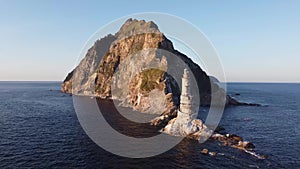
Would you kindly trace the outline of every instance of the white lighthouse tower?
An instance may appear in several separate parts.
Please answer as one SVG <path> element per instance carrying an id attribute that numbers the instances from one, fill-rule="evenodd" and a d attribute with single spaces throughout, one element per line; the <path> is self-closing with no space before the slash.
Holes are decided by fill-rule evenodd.
<path id="1" fill-rule="evenodd" d="M 182 79 L 182 90 L 180 98 L 180 109 L 181 113 L 189 114 L 190 115 L 192 114 L 191 110 L 192 104 L 192 97 L 190 91 L 189 75 L 189 71 L 186 69 L 184 69 L 184 71 Z"/>
<path id="2" fill-rule="evenodd" d="M 163 130 L 166 133 L 173 134 L 171 135 L 186 136 L 192 134 L 196 134 L 195 136 L 200 138 L 201 135 L 208 134 L 206 133 L 211 134 L 211 133 L 206 131 L 207 127 L 205 127 L 205 126 L 201 120 L 196 118 L 197 112 L 194 112 L 193 108 L 193 100 L 190 89 L 190 75 L 188 70 L 184 69 L 182 80 L 182 89 L 180 99 L 180 106 L 178 111 L 177 109 L 177 117 L 169 121 L 168 126 L 167 124 Z"/>

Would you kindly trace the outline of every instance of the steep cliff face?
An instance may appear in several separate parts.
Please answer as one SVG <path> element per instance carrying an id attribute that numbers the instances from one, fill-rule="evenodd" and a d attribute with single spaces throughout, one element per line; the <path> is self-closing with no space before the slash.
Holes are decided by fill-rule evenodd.
<path id="1" fill-rule="evenodd" d="M 128 19 L 115 35 L 110 35 L 98 41 L 94 44 L 80 63 L 67 77 L 62 85 L 62 91 L 77 94 L 95 95 L 102 98 L 111 98 L 121 100 L 124 105 L 132 107 L 137 110 L 144 112 L 161 114 L 166 115 L 164 119 L 156 123 L 162 124 L 176 116 L 176 108 L 179 103 L 181 79 L 184 68 L 189 67 L 194 76 L 198 87 L 197 89 L 200 95 L 200 100 L 201 105 L 209 105 L 212 93 L 211 87 L 216 89 L 218 95 L 222 96 L 226 95 L 224 90 L 218 87 L 197 64 L 185 55 L 174 49 L 172 42 L 164 36 L 153 22 L 148 22 Z M 76 80 L 76 86 L 71 89 Z M 172 72 L 172 76 L 171 74 L 165 72 Z"/>
<path id="2" fill-rule="evenodd" d="M 85 57 L 84 57 L 76 68 L 68 74 L 61 86 L 62 86 L 61 91 L 67 93 L 72 93 L 76 94 L 81 93 L 86 93 L 93 90 L 96 75 L 96 71 L 99 65 L 101 57 L 107 53 L 111 44 L 115 39 L 115 36 L 109 34 L 105 37 L 101 39 L 96 41 L 94 45 L 89 49 Z M 74 80 L 76 84 L 81 84 L 79 85 L 72 85 L 74 82 Z"/>

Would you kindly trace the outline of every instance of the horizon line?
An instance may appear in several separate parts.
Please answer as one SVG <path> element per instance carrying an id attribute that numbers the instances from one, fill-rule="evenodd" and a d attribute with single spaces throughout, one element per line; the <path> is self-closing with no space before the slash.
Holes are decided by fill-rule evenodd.
<path id="1" fill-rule="evenodd" d="M 263 83 L 267 84 L 270 83 L 271 85 L 271 83 L 275 84 L 273 83 L 284 84 L 300 84 L 300 82 L 295 82 L 275 81 L 276 82 L 270 81 L 263 82 L 247 81 L 229 81 L 224 83 L 260 83 L 264 84 Z M 61 82 L 62 84 L 63 80 L 0 80 L 0 82 Z M 225 82 L 221 82 L 219 83 L 223 83 Z"/>

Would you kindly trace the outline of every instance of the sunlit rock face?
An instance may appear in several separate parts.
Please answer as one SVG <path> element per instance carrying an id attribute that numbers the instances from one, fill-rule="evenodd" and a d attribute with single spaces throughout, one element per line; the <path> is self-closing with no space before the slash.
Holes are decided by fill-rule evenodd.
<path id="1" fill-rule="evenodd" d="M 164 127 L 162 131 L 169 134 L 177 136 L 189 136 L 199 140 L 202 138 L 208 138 L 211 134 L 213 131 L 209 130 L 203 123 L 202 120 L 196 118 L 197 116 L 197 112 L 194 112 L 192 108 L 193 107 L 192 103 L 192 96 L 190 92 L 189 73 L 187 69 L 184 69 L 184 73 L 182 79 L 182 90 L 180 98 L 181 98 L 179 111 L 178 109 L 177 112 L 177 117 L 170 120 L 168 124 Z"/>

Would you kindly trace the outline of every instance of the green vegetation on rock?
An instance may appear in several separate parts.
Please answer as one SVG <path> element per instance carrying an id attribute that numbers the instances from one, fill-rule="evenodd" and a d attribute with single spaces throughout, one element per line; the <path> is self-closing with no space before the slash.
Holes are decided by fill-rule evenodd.
<path id="1" fill-rule="evenodd" d="M 140 88 L 143 91 L 150 91 L 158 87 L 158 88 L 162 90 L 162 86 L 158 84 L 163 81 L 165 73 L 164 71 L 157 69 L 148 69 L 143 71 L 142 71 L 140 75 L 142 80 L 142 82 Z"/>

